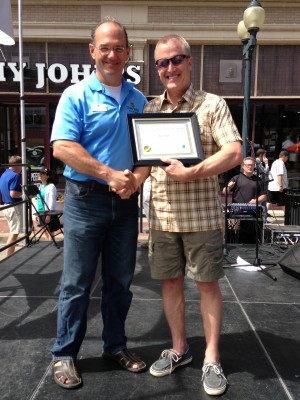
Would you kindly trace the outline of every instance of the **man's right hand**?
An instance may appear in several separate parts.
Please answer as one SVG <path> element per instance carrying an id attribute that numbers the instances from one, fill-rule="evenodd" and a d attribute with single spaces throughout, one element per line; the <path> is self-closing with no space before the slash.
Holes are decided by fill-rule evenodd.
<path id="1" fill-rule="evenodd" d="M 107 181 L 108 185 L 112 188 L 113 191 L 120 195 L 121 198 L 129 198 L 133 193 L 137 191 L 138 187 L 138 184 L 136 179 L 132 172 L 130 170 L 126 169 L 124 172 L 122 171 L 111 170 L 110 176 Z"/>

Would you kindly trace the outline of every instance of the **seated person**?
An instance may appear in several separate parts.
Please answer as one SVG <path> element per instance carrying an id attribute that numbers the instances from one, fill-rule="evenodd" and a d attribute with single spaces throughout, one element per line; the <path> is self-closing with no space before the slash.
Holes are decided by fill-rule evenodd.
<path id="1" fill-rule="evenodd" d="M 55 185 L 51 181 L 51 170 L 45 168 L 39 172 L 39 179 L 41 183 L 39 187 L 40 193 L 37 197 L 37 206 L 38 212 L 49 211 L 54 211 L 58 209 L 57 204 L 56 197 L 57 191 Z M 49 229 L 52 235 L 54 235 L 54 232 L 60 228 L 60 224 L 59 220 L 57 216 L 53 216 L 47 215 L 44 219 L 44 221 L 38 221 L 40 226 L 44 226 L 44 223 L 48 223 L 51 221 L 49 225 Z M 47 240 L 51 239 L 47 231 L 44 232 Z"/>
<path id="2" fill-rule="evenodd" d="M 229 181 L 228 185 L 224 187 L 223 192 L 225 194 L 227 188 L 227 193 L 232 192 L 232 203 L 256 204 L 257 199 L 260 206 L 266 199 L 266 192 L 263 181 L 256 175 L 254 175 L 255 161 L 252 157 L 245 157 L 242 165 L 243 169 L 243 173 L 236 175 Z M 238 243 L 256 243 L 256 229 L 255 225 L 256 221 L 241 220 L 238 235 Z M 260 229 L 262 229 L 261 225 Z"/>

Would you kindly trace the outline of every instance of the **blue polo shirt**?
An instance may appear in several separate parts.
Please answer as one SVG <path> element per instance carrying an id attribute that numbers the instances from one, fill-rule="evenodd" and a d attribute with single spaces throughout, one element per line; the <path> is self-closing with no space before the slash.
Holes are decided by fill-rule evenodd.
<path id="1" fill-rule="evenodd" d="M 4 173 L 1 175 L 0 182 L 0 189 L 3 203 L 8 204 L 17 203 L 23 200 L 21 199 L 23 198 L 12 198 L 10 195 L 10 191 L 22 192 L 20 176 L 21 175 L 15 172 L 10 169 L 6 169 Z"/>
<path id="2" fill-rule="evenodd" d="M 104 164 L 116 170 L 123 170 L 127 169 L 132 170 L 133 163 L 127 121 L 127 113 L 138 113 L 142 112 L 147 100 L 145 96 L 135 88 L 133 83 L 127 82 L 123 77 L 121 91 L 120 104 L 115 99 L 102 84 L 93 72 L 89 77 L 69 87 L 64 91 L 57 107 L 55 119 L 52 131 L 51 142 L 58 140 L 68 140 L 77 142 L 83 146 L 92 156 Z M 95 178 L 78 172 L 66 165 L 64 172 L 64 176 L 75 180 L 84 181 L 95 179 Z M 98 181 L 102 183 L 107 183 L 100 180 Z"/>

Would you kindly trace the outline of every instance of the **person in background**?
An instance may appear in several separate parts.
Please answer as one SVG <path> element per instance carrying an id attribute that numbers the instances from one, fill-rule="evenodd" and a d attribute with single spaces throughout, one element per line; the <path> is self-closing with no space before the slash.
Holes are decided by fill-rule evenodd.
<path id="1" fill-rule="evenodd" d="M 282 143 L 282 150 L 284 150 L 293 145 L 294 143 L 295 145 L 294 141 L 291 140 L 291 136 L 289 135 L 287 135 L 285 140 Z"/>
<path id="2" fill-rule="evenodd" d="M 11 244 L 16 241 L 23 228 L 23 217 L 22 204 L 17 204 L 22 201 L 22 195 L 21 180 L 20 176 L 22 169 L 22 167 L 15 164 L 20 164 L 22 160 L 20 156 L 14 155 L 9 158 L 9 166 L 2 175 L 0 179 L 0 188 L 2 199 L 4 205 L 13 205 L 15 206 L 3 210 L 3 213 L 7 220 L 9 227 L 10 234 L 9 235 L 6 242 L 6 245 L 11 245 L 6 252 L 6 256 L 9 256 L 14 253 L 16 244 Z"/>
<path id="3" fill-rule="evenodd" d="M 220 395 L 226 390 L 227 382 L 221 366 L 218 346 L 222 322 L 222 298 L 218 281 L 224 275 L 223 268 L 222 230 L 223 220 L 219 195 L 218 174 L 231 169 L 241 162 L 241 139 L 225 101 L 218 96 L 195 89 L 191 81 L 191 71 L 193 63 L 190 46 L 184 38 L 171 33 L 157 42 L 155 53 L 155 61 L 160 80 L 166 89 L 164 93 L 147 104 L 143 111 L 147 113 L 178 113 L 195 112 L 200 129 L 205 159 L 197 165 L 185 166 L 178 160 L 165 158 L 161 159 L 169 166 L 151 168 L 150 227 L 149 256 L 152 278 L 160 280 L 162 284 L 162 296 L 164 312 L 170 328 L 172 339 L 172 348 L 164 350 L 157 361 L 152 364 L 150 372 L 153 376 L 162 377 L 170 374 L 177 368 L 190 363 L 193 357 L 186 337 L 185 324 L 185 307 L 184 284 L 185 275 L 194 280 L 199 290 L 201 309 L 206 345 L 202 377 L 205 392 L 212 395 Z"/>
<path id="4" fill-rule="evenodd" d="M 150 218 L 149 215 L 150 193 L 151 195 L 151 179 L 149 176 L 145 181 L 143 185 L 143 210 L 145 214 L 148 224 L 149 225 Z M 141 244 L 141 248 L 148 249 L 149 243 L 148 244 L 149 238 L 148 236 L 148 240 L 145 242 Z"/>
<path id="5" fill-rule="evenodd" d="M 57 190 L 55 186 L 51 181 L 51 171 L 46 168 L 39 171 L 39 179 L 41 182 L 39 188 L 41 196 L 37 195 L 37 208 L 38 212 L 49 211 L 55 211 L 57 208 L 56 196 Z M 49 226 L 50 231 L 54 232 L 58 226 L 58 217 L 54 216 L 47 215 L 42 223 L 44 226 L 44 223 L 48 223 L 52 220 Z M 45 231 L 45 234 L 48 240 L 50 237 L 48 231 Z"/>
<path id="6" fill-rule="evenodd" d="M 288 187 L 287 170 L 285 164 L 288 161 L 289 153 L 284 150 L 279 153 L 278 159 L 273 162 L 271 168 L 270 173 L 273 180 L 269 182 L 268 187 L 268 202 L 271 204 L 275 204 L 279 206 L 285 206 L 285 191 Z M 268 203 L 268 208 L 270 206 Z"/>
<path id="7" fill-rule="evenodd" d="M 145 181 L 143 185 L 143 207 L 146 218 L 148 222 L 150 221 L 149 212 L 150 199 L 151 187 L 151 179 L 149 176 Z"/>
<path id="8" fill-rule="evenodd" d="M 64 211 L 64 262 L 58 307 L 57 338 L 52 348 L 54 381 L 60 386 L 66 389 L 77 388 L 82 385 L 82 378 L 76 366 L 76 359 L 85 335 L 87 326 L 87 312 L 91 289 L 100 256 L 102 280 L 101 298 L 103 357 L 117 363 L 125 370 L 136 373 L 146 369 L 146 364 L 137 355 L 127 348 L 127 338 L 125 334 L 125 323 L 132 299 L 130 288 L 135 268 L 138 231 L 138 196 L 137 189 L 140 184 L 132 173 L 133 165 L 127 122 L 127 113 L 141 113 L 147 101 L 144 95 L 122 77 L 123 69 L 130 56 L 131 49 L 125 28 L 115 19 L 108 17 L 97 25 L 92 31 L 89 47 L 90 54 L 95 63 L 96 69 L 89 77 L 65 90 L 58 104 L 51 138 L 54 156 L 66 164 L 64 175 L 66 179 Z M 125 201 L 115 192 L 121 190 L 126 191 Z"/>
<path id="9" fill-rule="evenodd" d="M 266 150 L 261 148 L 259 148 L 256 153 L 256 163 L 258 170 L 259 174 L 263 174 L 268 175 L 269 173 L 269 164 L 268 159 L 266 155 Z"/>
<path id="10" fill-rule="evenodd" d="M 259 206 L 266 201 L 266 190 L 265 185 L 261 178 L 254 174 L 255 164 L 255 159 L 251 157 L 245 157 L 242 164 L 243 172 L 236 175 L 231 179 L 226 187 L 224 187 L 223 192 L 225 194 L 227 189 L 228 192 L 232 192 L 232 203 L 252 204 L 255 206 L 257 201 Z M 238 242 L 241 243 L 256 243 L 256 221 L 241 220 L 239 221 Z"/>

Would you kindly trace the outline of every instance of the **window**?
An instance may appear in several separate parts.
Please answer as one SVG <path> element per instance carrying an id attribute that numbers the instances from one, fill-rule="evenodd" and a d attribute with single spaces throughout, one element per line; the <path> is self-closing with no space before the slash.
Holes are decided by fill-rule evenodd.
<path id="1" fill-rule="evenodd" d="M 299 68 L 300 60 L 300 55 L 299 46 L 259 46 L 258 79 L 258 96 L 299 96 L 300 80 Z"/>

